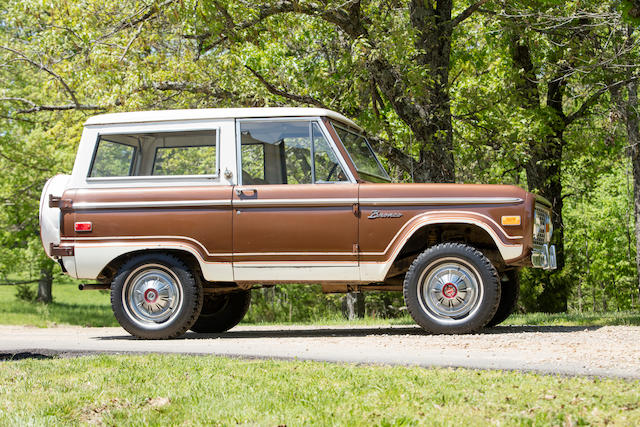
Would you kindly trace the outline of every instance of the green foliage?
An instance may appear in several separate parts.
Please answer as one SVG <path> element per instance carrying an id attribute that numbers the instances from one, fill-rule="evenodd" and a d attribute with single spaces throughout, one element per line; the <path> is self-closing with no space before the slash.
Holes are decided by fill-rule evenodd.
<path id="1" fill-rule="evenodd" d="M 369 65 L 383 59 L 397 69 L 407 97 L 430 98 L 435 81 L 434 71 L 419 65 L 417 59 L 426 53 L 415 47 L 416 33 L 409 15 L 409 2 L 357 1 L 368 34 L 353 39 L 325 18 L 331 13 L 285 13 L 263 16 L 261 6 L 278 6 L 287 2 L 183 1 L 175 3 L 124 1 L 7 0 L 0 9 L 0 151 L 0 201 L 0 279 L 17 272 L 35 278 L 43 267 L 56 268 L 41 250 L 38 235 L 38 202 L 41 188 L 51 175 L 70 172 L 84 121 L 90 114 L 144 109 L 300 105 L 326 105 L 356 120 L 368 133 L 388 141 L 382 148 L 383 162 L 395 180 L 412 180 L 412 173 L 393 162 L 391 147 L 424 161 L 424 148 L 407 122 L 400 119 L 394 105 L 401 100 L 385 96 Z M 547 103 L 550 84 L 563 78 L 562 112 L 566 116 L 579 111 L 582 103 L 610 83 L 623 81 L 638 67 L 637 37 L 617 14 L 634 20 L 635 1 L 524 1 L 489 2 L 453 30 L 447 91 L 453 119 L 454 154 L 458 182 L 508 183 L 527 187 L 527 165 L 547 141 L 554 141 L 565 118 Z M 568 284 L 572 309 L 634 309 L 638 300 L 632 192 L 625 159 L 626 138 L 615 97 L 625 103 L 625 87 L 602 92 L 580 118 L 563 128 L 563 150 L 558 159 L 541 159 L 534 167 L 560 161 L 567 268 L 554 279 Z M 339 313 L 339 297 L 325 296 L 316 288 L 275 287 L 272 295 L 259 290 L 255 296 L 256 318 L 277 321 L 318 318 Z M 535 309 L 543 285 L 534 274 L 524 271 L 521 308 Z M 292 182 L 309 182 L 309 155 L 290 145 Z M 398 299 L 369 294 L 367 312 L 394 317 L 402 305 Z M 534 74 L 513 65 L 513 37 L 530 47 Z M 192 153 L 181 153 L 166 166 L 183 172 L 194 161 Z M 535 81 L 539 92 L 535 102 L 522 96 L 518 83 Z M 263 180 L 260 152 L 243 153 L 256 161 L 249 174 Z M 321 180 L 330 173 L 332 160 L 317 156 Z M 328 11 L 352 2 L 327 1 L 320 5 Z M 454 16 L 473 2 L 456 1 Z M 419 121 L 433 121 L 433 113 L 425 110 Z M 301 0 L 298 12 L 312 3 Z M 276 94 L 260 78 L 281 91 Z M 544 185 L 555 176 L 540 179 Z"/>
<path id="2" fill-rule="evenodd" d="M 250 310 L 243 322 L 249 323 L 272 322 L 289 322 L 312 321 L 320 319 L 340 316 L 340 306 L 339 299 L 332 295 L 322 294 L 320 286 L 284 286 L 278 285 L 270 288 L 257 289 L 252 292 L 252 301 Z"/>
<path id="3" fill-rule="evenodd" d="M 30 302 L 34 302 L 36 298 L 36 293 L 32 285 L 26 284 L 20 284 L 15 286 L 15 294 L 16 298 L 22 301 Z"/>
<path id="4" fill-rule="evenodd" d="M 638 304 L 638 281 L 635 263 L 635 247 L 633 209 L 631 202 L 632 191 L 627 161 L 622 161 L 607 174 L 602 175 L 591 189 L 571 197 L 567 199 L 567 233 L 571 236 L 567 240 L 568 265 L 565 272 L 580 288 L 581 295 L 577 294 L 578 286 L 574 286 L 572 304 L 575 309 L 579 306 L 593 310 L 607 311 L 607 309 L 624 310 L 632 308 Z"/>
<path id="5" fill-rule="evenodd" d="M 318 285 L 277 285 L 273 287 L 252 290 L 252 297 L 251 308 L 242 323 L 259 323 L 324 322 L 328 320 L 343 320 L 342 307 L 342 300 L 345 294 L 324 294 Z M 365 316 L 374 319 L 389 319 L 403 317 L 406 313 L 401 293 L 385 292 L 366 293 L 365 304 Z"/>

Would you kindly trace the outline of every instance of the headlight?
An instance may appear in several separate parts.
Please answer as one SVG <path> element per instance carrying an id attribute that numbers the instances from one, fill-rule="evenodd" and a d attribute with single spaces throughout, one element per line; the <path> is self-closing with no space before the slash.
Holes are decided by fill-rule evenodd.
<path id="1" fill-rule="evenodd" d="M 551 220 L 551 211 L 545 207 L 537 204 L 535 208 L 533 230 L 533 241 L 534 245 L 543 245 L 549 243 L 553 232 L 553 228 Z"/>

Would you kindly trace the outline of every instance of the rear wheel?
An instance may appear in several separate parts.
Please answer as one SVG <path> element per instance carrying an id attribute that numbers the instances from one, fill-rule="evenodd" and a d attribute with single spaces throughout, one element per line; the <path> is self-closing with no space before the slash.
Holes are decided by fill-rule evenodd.
<path id="1" fill-rule="evenodd" d="M 134 336 L 145 339 L 165 339 L 178 337 L 188 330 L 196 320 L 202 306 L 202 289 L 187 266 L 177 258 L 163 254 L 151 254 L 134 257 L 119 269 L 111 287 L 111 301 L 114 314 L 121 326 Z"/>
<path id="2" fill-rule="evenodd" d="M 417 323 L 428 332 L 442 334 L 470 333 L 479 330 L 491 320 L 497 309 L 500 298 L 500 286 L 497 273 L 490 261 L 479 251 L 469 246 L 458 243 L 444 243 L 429 248 L 414 260 L 405 277 L 403 291 L 407 309 Z"/>
<path id="3" fill-rule="evenodd" d="M 251 292 L 248 290 L 222 295 L 205 295 L 204 302 L 200 315 L 191 328 L 192 331 L 200 333 L 217 333 L 226 331 L 237 325 L 245 316 L 250 306 L 251 296 Z"/>
<path id="4" fill-rule="evenodd" d="M 510 270 L 505 272 L 504 272 L 501 278 L 501 299 L 497 310 L 494 316 L 487 325 L 487 327 L 495 326 L 506 320 L 513 312 L 516 308 L 520 289 L 519 274 L 518 270 Z"/>

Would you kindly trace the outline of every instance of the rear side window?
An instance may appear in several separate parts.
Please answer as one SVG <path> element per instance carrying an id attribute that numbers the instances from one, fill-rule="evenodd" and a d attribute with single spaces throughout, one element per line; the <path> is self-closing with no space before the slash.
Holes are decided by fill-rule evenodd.
<path id="1" fill-rule="evenodd" d="M 106 138 L 101 138 L 98 143 L 90 176 L 93 177 L 108 177 L 127 176 L 131 174 L 136 148 L 132 146 L 112 141 Z"/>
<path id="2" fill-rule="evenodd" d="M 215 166 L 216 146 L 204 145 L 202 146 L 178 147 L 158 147 L 156 150 L 156 156 L 152 173 L 154 175 L 213 175 L 217 172 Z"/>
<path id="3" fill-rule="evenodd" d="M 100 135 L 88 177 L 166 176 L 214 176 L 218 174 L 217 141 L 217 134 L 216 130 L 171 132 L 128 134 Z"/>

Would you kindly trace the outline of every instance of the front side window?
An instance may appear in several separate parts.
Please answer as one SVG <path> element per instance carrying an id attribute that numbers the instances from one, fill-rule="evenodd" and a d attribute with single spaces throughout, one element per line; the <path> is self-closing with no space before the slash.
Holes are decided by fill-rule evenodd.
<path id="1" fill-rule="evenodd" d="M 241 122 L 241 144 L 240 148 L 242 176 L 242 183 L 246 185 L 267 184 L 296 184 L 331 183 L 347 181 L 346 176 L 335 155 L 317 123 L 303 120 L 289 121 L 274 120 L 270 121 L 252 121 Z"/>
<path id="2" fill-rule="evenodd" d="M 218 171 L 217 160 L 217 137 L 215 129 L 204 131 L 166 132 L 131 134 L 100 135 L 98 141 L 89 176 L 94 178 L 111 177 L 144 176 L 207 176 L 217 175 Z"/>
<path id="3" fill-rule="evenodd" d="M 334 124 L 333 126 L 350 156 L 358 172 L 369 180 L 377 182 L 389 182 L 390 178 L 385 170 L 382 166 L 365 137 L 361 135 L 346 129 L 338 125 Z"/>

